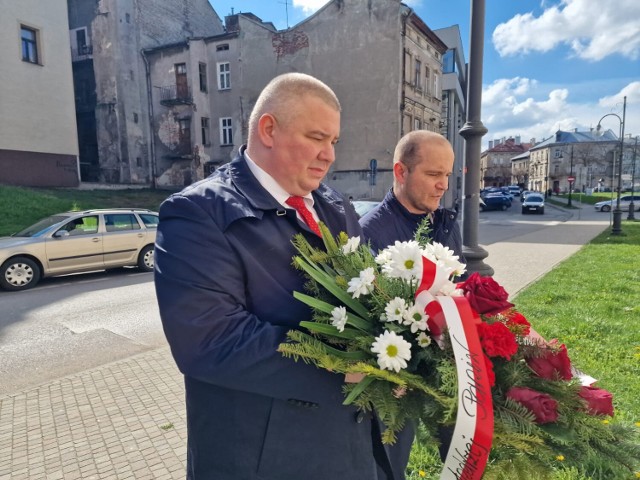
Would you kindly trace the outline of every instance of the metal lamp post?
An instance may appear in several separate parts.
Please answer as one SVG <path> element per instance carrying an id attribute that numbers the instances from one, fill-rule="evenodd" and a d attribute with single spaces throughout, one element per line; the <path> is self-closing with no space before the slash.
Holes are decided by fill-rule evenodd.
<path id="1" fill-rule="evenodd" d="M 614 113 L 610 113 L 602 116 L 597 125 L 597 131 L 601 129 L 601 121 L 608 116 L 614 116 L 620 121 L 620 155 L 618 163 L 617 197 L 616 206 L 613 212 L 613 221 L 611 233 L 613 235 L 622 235 L 621 222 L 622 212 L 620 206 L 620 199 L 622 187 L 621 181 L 622 175 L 622 169 L 624 145 L 624 133 L 626 110 L 626 96 L 624 96 L 623 105 L 623 113 L 622 118 L 618 115 Z"/>
<path id="2" fill-rule="evenodd" d="M 636 153 L 638 141 L 638 136 L 636 136 L 635 141 L 633 153 L 632 165 L 631 184 L 631 200 L 629 206 L 629 210 L 627 220 L 635 220 L 635 216 L 634 211 L 635 207 L 633 197 L 634 199 L 634 191 L 635 173 L 635 169 Z"/>
<path id="3" fill-rule="evenodd" d="M 567 205 L 568 207 L 572 207 L 572 187 L 575 180 L 575 178 L 573 174 L 573 145 L 571 145 L 570 158 L 570 172 L 568 178 L 569 188 L 568 201 Z M 562 158 L 562 150 L 561 153 L 560 157 Z"/>

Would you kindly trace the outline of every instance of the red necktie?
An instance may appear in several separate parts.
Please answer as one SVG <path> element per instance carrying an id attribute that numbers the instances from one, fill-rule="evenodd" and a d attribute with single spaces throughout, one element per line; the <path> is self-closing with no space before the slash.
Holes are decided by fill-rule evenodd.
<path id="1" fill-rule="evenodd" d="M 320 236 L 321 234 L 319 227 L 310 210 L 306 206 L 302 197 L 298 196 L 292 196 L 287 199 L 285 203 L 289 205 L 295 209 L 300 215 L 313 232 Z"/>

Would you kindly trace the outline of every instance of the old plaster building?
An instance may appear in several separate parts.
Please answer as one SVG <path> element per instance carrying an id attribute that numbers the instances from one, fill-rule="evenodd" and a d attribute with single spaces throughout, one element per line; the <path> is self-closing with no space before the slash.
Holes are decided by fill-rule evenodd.
<path id="1" fill-rule="evenodd" d="M 392 183 L 392 158 L 395 145 L 403 134 L 415 129 L 438 131 L 442 128 L 442 60 L 447 47 L 412 10 L 396 0 L 334 0 L 294 27 L 280 31 L 252 14 L 243 13 L 227 16 L 224 33 L 144 50 L 144 55 L 149 64 L 152 98 L 154 144 L 158 183 L 172 185 L 187 183 L 233 158 L 239 148 L 246 140 L 249 115 L 261 90 L 271 78 L 282 73 L 296 71 L 312 74 L 330 85 L 342 101 L 341 141 L 336 148 L 337 161 L 325 181 L 353 198 L 381 198 Z"/>
<path id="2" fill-rule="evenodd" d="M 544 192 L 564 193 L 569 191 L 569 177 L 574 177 L 573 189 L 583 191 L 593 188 L 611 188 L 613 184 L 613 169 L 614 151 L 620 144 L 614 133 L 610 129 L 601 133 L 594 130 L 580 132 L 576 129 L 570 132 L 558 130 L 554 135 L 531 148 L 529 162 L 528 189 Z"/>
<path id="3" fill-rule="evenodd" d="M 153 148 L 153 138 L 159 134 L 150 127 L 150 104 L 151 92 L 147 66 L 141 53 L 143 49 L 183 41 L 188 38 L 221 34 L 224 30 L 220 19 L 207 0 L 67 0 L 69 21 L 67 40 L 71 47 L 80 154 L 81 181 L 110 183 L 155 185 L 157 177 L 163 172 L 156 171 Z"/>
<path id="4" fill-rule="evenodd" d="M 512 176 L 512 158 L 523 153 L 529 149 L 533 142 L 529 143 L 521 143 L 520 137 L 506 139 L 489 141 L 489 148 L 481 153 L 480 163 L 481 173 L 480 180 L 481 184 L 481 188 L 506 186 L 511 184 Z"/>
<path id="5" fill-rule="evenodd" d="M 0 16 L 0 90 L 0 104 L 2 111 L 0 118 L 0 183 L 27 186 L 77 186 L 79 182 L 77 141 L 66 4 L 65 0 L 49 0 L 46 8 L 42 8 L 42 2 L 35 0 L 23 0 L 16 2 L 1 0 L 2 12 Z"/>

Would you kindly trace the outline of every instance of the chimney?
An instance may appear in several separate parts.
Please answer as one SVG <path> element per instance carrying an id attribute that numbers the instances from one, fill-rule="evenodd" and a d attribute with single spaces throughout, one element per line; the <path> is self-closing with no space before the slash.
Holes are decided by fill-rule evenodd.
<path id="1" fill-rule="evenodd" d="M 489 149 L 492 149 L 494 145 L 494 141 L 492 140 L 490 140 L 489 143 Z"/>
<path id="2" fill-rule="evenodd" d="M 515 141 L 516 145 L 520 145 L 521 143 L 521 139 L 520 135 L 518 135 L 515 137 Z"/>
<path id="3" fill-rule="evenodd" d="M 534 137 L 533 136 L 530 140 L 530 144 L 533 145 L 537 144 L 536 143 L 536 138 Z"/>

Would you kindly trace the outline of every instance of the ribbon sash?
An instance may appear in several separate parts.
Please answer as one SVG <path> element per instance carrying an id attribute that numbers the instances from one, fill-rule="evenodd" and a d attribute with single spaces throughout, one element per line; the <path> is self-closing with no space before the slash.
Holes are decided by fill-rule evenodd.
<path id="1" fill-rule="evenodd" d="M 423 277 L 416 294 L 416 303 L 424 304 L 426 313 L 437 317 L 429 320 L 433 323 L 447 327 L 455 357 L 458 381 L 458 408 L 455 428 L 440 480 L 480 480 L 487 462 L 492 443 L 494 420 L 491 392 L 484 357 L 477 331 L 478 317 L 464 297 L 438 296 L 434 285 L 439 277 L 433 263 L 423 257 Z"/>

